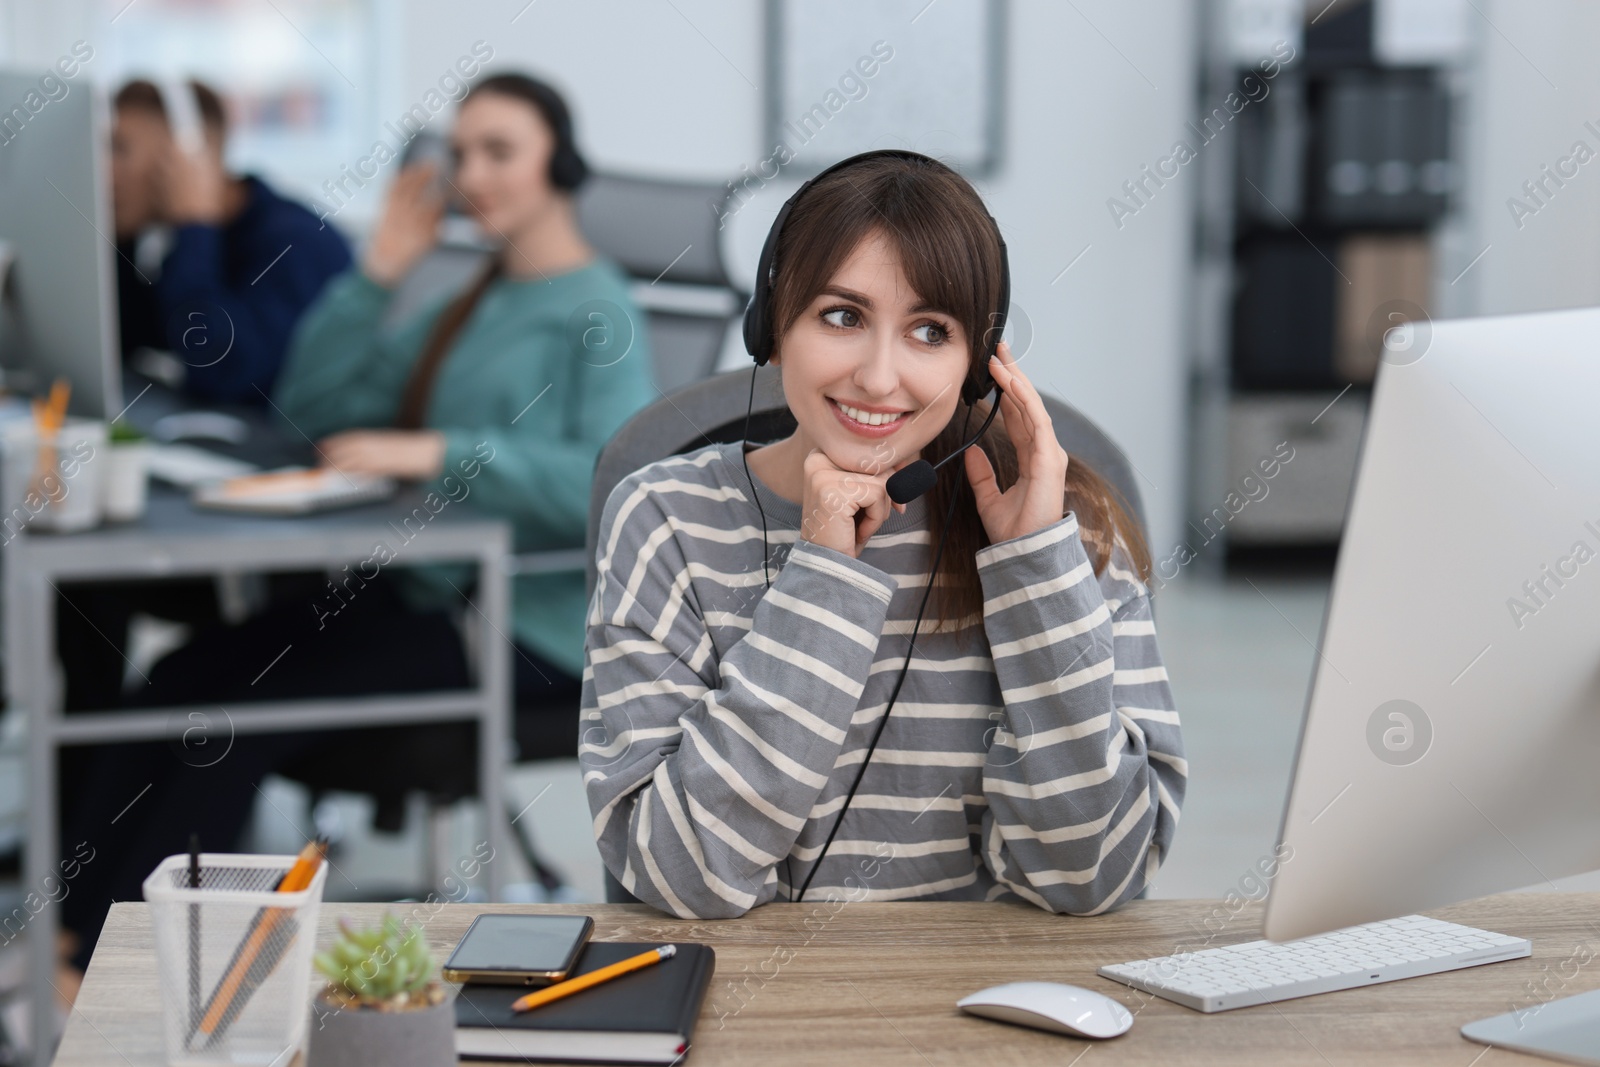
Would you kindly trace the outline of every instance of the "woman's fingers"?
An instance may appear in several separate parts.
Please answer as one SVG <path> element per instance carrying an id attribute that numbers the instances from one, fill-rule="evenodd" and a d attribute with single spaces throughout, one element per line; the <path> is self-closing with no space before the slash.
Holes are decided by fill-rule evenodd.
<path id="1" fill-rule="evenodd" d="M 392 189 L 391 201 L 397 208 L 413 218 L 424 219 L 439 212 L 443 206 L 442 198 L 430 193 L 430 183 L 437 169 L 434 161 L 425 161 L 405 168 L 397 178 Z"/>
<path id="2" fill-rule="evenodd" d="M 1019 476 L 1025 477 L 1031 472 L 1035 433 L 1034 426 L 1022 398 L 1014 394 L 1019 391 L 1018 378 L 1008 365 L 997 359 L 991 361 L 996 379 L 1001 389 L 1000 406 L 1006 429 L 1017 456 Z"/>
<path id="3" fill-rule="evenodd" d="M 319 454 L 326 465 L 337 469 L 354 470 L 362 469 L 369 461 L 370 455 L 373 451 L 371 434 L 359 430 L 342 432 L 323 439 L 318 445 Z"/>
<path id="4" fill-rule="evenodd" d="M 994 372 L 1010 405 L 1009 410 L 1015 412 L 1016 419 L 1027 421 L 1029 433 L 1038 433 L 1036 416 L 1043 414 L 1042 403 L 1031 384 L 1015 363 L 1008 360 L 1010 352 L 1008 344 L 1001 343 L 991 364 L 998 364 L 998 370 Z"/>
<path id="5" fill-rule="evenodd" d="M 894 512 L 906 510 L 888 498 L 886 485 L 889 475 L 870 475 L 838 468 L 821 449 L 812 449 L 802 462 L 805 480 L 802 503 L 802 538 L 857 557 L 864 544 Z"/>
<path id="6" fill-rule="evenodd" d="M 431 160 L 424 160 L 403 169 L 397 180 L 396 186 L 410 193 L 415 193 L 421 190 L 432 178 L 437 168 L 436 164 Z"/>
<path id="7" fill-rule="evenodd" d="M 994 470 L 986 453 L 978 446 L 967 448 L 965 462 L 967 470 L 968 480 L 974 494 L 975 503 L 981 512 L 989 507 L 994 499 L 1000 495 Z"/>
<path id="8" fill-rule="evenodd" d="M 856 542 L 858 549 L 866 543 L 888 517 L 889 503 L 887 495 L 880 495 L 871 499 L 859 513 L 861 517 L 856 529 Z"/>
<path id="9" fill-rule="evenodd" d="M 1012 440 L 1017 449 L 1020 469 L 1025 473 L 1032 469 L 1034 459 L 1047 464 L 1065 455 L 1054 433 L 1053 423 L 1038 391 L 1014 363 L 1001 363 L 997 376 L 1005 375 L 1002 385 L 1010 402 L 1004 413 L 1015 411 L 1022 433 L 1013 433 Z M 1008 429 L 1013 429 L 1013 424 L 1008 418 Z M 1003 349 L 1009 354 L 1008 346 L 1002 345 Z"/>

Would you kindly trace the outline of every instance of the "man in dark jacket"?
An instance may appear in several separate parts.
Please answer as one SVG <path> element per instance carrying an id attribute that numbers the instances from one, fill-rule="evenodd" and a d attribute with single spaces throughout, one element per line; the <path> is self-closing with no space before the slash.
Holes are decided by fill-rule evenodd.
<path id="1" fill-rule="evenodd" d="M 183 122 L 170 122 L 165 94 L 151 81 L 128 82 L 116 95 L 112 153 L 120 319 L 123 355 L 138 365 L 140 348 L 169 352 L 167 366 L 182 376 L 181 389 L 202 401 L 265 404 L 298 319 L 330 278 L 350 265 L 351 256 L 344 238 L 304 206 L 281 197 L 257 177 L 228 175 L 223 163 L 227 121 L 220 97 L 206 85 L 191 80 L 169 91 L 192 93 L 203 140 L 184 146 Z"/>

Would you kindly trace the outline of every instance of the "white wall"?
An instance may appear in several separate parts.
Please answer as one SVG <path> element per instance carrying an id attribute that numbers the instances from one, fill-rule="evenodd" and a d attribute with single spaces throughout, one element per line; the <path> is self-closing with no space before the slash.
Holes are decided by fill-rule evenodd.
<path id="1" fill-rule="evenodd" d="M 1466 207 L 1473 239 L 1458 270 L 1487 245 L 1490 251 L 1458 284 L 1473 286 L 1470 308 L 1479 315 L 1600 304 L 1600 134 L 1585 128 L 1585 121 L 1600 129 L 1600 64 L 1595 63 L 1594 44 L 1600 40 L 1600 6 L 1586 0 L 1480 0 L 1477 21 L 1479 52 L 1472 92 L 1474 139 L 1468 150 L 1469 184 Z M 1521 189 L 1524 182 L 1542 177 L 1542 165 L 1553 167 L 1581 139 L 1597 155 L 1532 215 L 1523 217 L 1519 228 L 1506 202 L 1514 196 L 1536 207 Z"/>
<path id="2" fill-rule="evenodd" d="M 1143 165 L 1168 152 L 1189 112 L 1196 49 L 1193 5 L 1175 0 L 1126 5 L 1112 0 L 1079 0 L 1075 7 L 1052 0 L 1019 0 L 1010 4 L 1003 167 L 981 187 L 1006 235 L 1012 262 L 1015 303 L 1031 318 L 1036 336 L 1022 366 L 1043 388 L 1081 407 L 1122 445 L 1137 468 L 1157 545 L 1175 540 L 1180 525 L 1187 355 L 1184 333 L 1190 204 L 1186 173 L 1118 232 L 1104 204 Z M 419 93 L 478 38 L 495 48 L 497 64 L 519 65 L 548 77 L 571 94 L 586 152 L 599 167 L 721 181 L 763 160 L 764 5 L 753 0 L 674 0 L 673 4 L 617 0 L 538 0 L 516 17 L 520 3 L 464 5 L 407 0 L 400 92 Z M 731 262 L 742 272 L 751 271 L 769 220 L 792 186 L 772 186 L 734 218 L 727 229 Z M 918 27 L 909 25 L 895 48 L 915 48 Z M 930 131 L 907 130 L 908 147 L 927 142 Z M 1064 276 L 1060 273 L 1087 246 L 1089 252 Z"/>

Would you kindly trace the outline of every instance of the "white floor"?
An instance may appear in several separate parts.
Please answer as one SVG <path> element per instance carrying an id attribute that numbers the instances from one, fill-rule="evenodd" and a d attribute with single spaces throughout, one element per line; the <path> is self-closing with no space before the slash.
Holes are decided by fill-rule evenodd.
<path id="1" fill-rule="evenodd" d="M 1326 581 L 1214 581 L 1196 579 L 1171 583 L 1159 592 L 1155 608 L 1157 632 L 1181 720 L 1190 776 L 1175 845 L 1151 889 L 1151 897 L 1221 897 L 1274 848 L 1309 681 L 1327 595 Z"/>

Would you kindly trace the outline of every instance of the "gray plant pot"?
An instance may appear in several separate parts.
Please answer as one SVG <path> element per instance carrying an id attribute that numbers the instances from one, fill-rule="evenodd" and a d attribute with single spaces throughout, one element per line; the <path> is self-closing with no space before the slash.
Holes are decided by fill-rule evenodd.
<path id="1" fill-rule="evenodd" d="M 307 1067 L 454 1067 L 458 1062 L 455 1046 L 455 1018 L 453 1000 L 447 997 L 442 1003 L 420 1011 L 382 1012 L 374 1010 L 336 1010 L 318 999 L 311 1014 Z"/>

